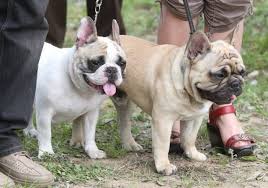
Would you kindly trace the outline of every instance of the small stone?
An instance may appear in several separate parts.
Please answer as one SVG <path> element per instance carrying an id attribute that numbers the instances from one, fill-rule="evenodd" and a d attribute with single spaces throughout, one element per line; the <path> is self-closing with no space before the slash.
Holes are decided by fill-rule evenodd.
<path id="1" fill-rule="evenodd" d="M 247 75 L 248 79 L 253 80 L 251 79 L 255 79 L 259 74 L 259 71 L 255 70 L 253 71 Z"/>
<path id="2" fill-rule="evenodd" d="M 262 72 L 265 77 L 268 77 L 268 71 L 264 70 L 262 71 L 264 72 Z"/>
<path id="3" fill-rule="evenodd" d="M 257 85 L 258 83 L 258 81 L 256 80 L 252 80 L 250 83 L 250 85 Z"/>
<path id="4" fill-rule="evenodd" d="M 160 186 L 164 186 L 166 184 L 163 182 L 158 180 L 157 182 L 156 180 L 156 184 Z"/>
<path id="5" fill-rule="evenodd" d="M 247 178 L 247 181 L 259 180 L 263 179 L 263 176 L 264 178 L 266 174 L 267 173 L 258 171 L 252 174 L 252 175 Z"/>
<path id="6" fill-rule="evenodd" d="M 264 91 L 263 96 L 266 98 L 268 98 L 268 91 Z"/>

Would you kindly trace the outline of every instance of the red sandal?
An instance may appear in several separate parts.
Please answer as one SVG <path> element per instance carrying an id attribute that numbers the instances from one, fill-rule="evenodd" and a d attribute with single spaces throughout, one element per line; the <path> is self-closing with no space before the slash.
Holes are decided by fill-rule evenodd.
<path id="1" fill-rule="evenodd" d="M 225 152 L 228 154 L 230 150 L 239 157 L 251 155 L 253 154 L 256 147 L 255 142 L 252 138 L 245 134 L 237 134 L 230 137 L 225 144 L 223 143 L 221 138 L 219 129 L 216 122 L 217 118 L 223 115 L 231 113 L 235 113 L 235 109 L 233 105 L 231 103 L 231 105 L 220 107 L 215 110 L 212 109 L 212 106 L 209 113 L 209 121 L 207 124 L 208 133 L 209 137 L 212 147 L 220 147 L 224 148 Z M 238 147 L 234 147 L 235 142 L 236 143 L 240 141 L 248 141 L 251 143 L 249 144 L 244 146 Z"/>

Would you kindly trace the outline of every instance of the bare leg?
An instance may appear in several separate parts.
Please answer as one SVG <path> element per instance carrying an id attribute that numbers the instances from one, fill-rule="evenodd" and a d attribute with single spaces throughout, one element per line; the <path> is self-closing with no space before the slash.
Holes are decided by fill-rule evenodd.
<path id="1" fill-rule="evenodd" d="M 241 133 L 244 133 L 240 124 L 235 114 L 227 114 L 221 116 L 217 119 L 217 123 L 218 127 L 220 130 L 221 136 L 223 143 L 226 143 L 230 136 Z M 244 20 L 242 20 L 238 25 L 237 29 L 234 33 L 234 44 L 233 44 L 236 49 L 240 51 L 242 45 L 242 41 L 244 25 Z M 221 33 L 215 33 L 210 36 L 210 40 L 213 41 L 218 40 L 222 40 L 231 41 L 230 37 L 230 33 L 234 31 L 232 30 L 229 31 Z M 248 141 L 241 141 L 234 144 L 234 147 L 238 147 L 250 144 L 250 142 Z M 218 105 L 214 104 L 213 107 L 216 109 L 226 105 Z M 205 27 L 205 31 L 209 30 L 207 29 L 209 28 Z"/>
<path id="2" fill-rule="evenodd" d="M 244 27 L 244 20 L 243 20 L 241 21 L 240 21 L 236 30 L 235 32 L 234 30 L 234 36 L 233 34 L 234 42 L 234 47 L 239 51 L 240 51 L 242 44 L 243 33 Z M 230 35 L 231 32 L 232 34 L 233 30 L 229 30 L 229 31 L 221 33 L 214 33 L 209 37 L 211 41 L 222 40 L 224 40 L 230 43 L 231 40 Z M 205 25 L 205 32 L 209 31 L 208 30 L 208 29 Z"/>
<path id="3" fill-rule="evenodd" d="M 189 38 L 190 29 L 187 21 L 180 20 L 169 11 L 166 6 L 162 4 L 161 9 L 161 15 L 158 29 L 157 38 L 157 43 L 160 44 L 173 44 L 178 46 L 182 46 L 185 45 Z M 175 132 L 180 132 L 180 122 L 176 121 L 173 126 L 172 131 Z M 179 139 L 177 138 L 170 141 L 173 143 L 179 143 Z M 196 24 L 198 20 L 195 17 L 194 22 Z"/>
<path id="4" fill-rule="evenodd" d="M 157 43 L 160 44 L 172 44 L 176 45 L 181 46 L 185 45 L 188 40 L 190 31 L 188 22 L 179 19 L 170 12 L 165 5 L 162 4 L 161 9 L 161 15 L 158 29 L 157 38 Z M 197 18 L 194 18 L 194 22 L 196 25 L 197 21 Z"/>

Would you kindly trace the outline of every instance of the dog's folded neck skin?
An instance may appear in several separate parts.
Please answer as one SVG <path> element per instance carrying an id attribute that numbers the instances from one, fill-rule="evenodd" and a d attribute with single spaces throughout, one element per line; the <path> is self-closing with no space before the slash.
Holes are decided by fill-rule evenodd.
<path id="1" fill-rule="evenodd" d="M 78 90 L 76 91 L 80 91 L 82 93 L 88 93 L 90 90 L 90 92 L 95 91 L 95 89 L 88 86 L 84 80 L 82 75 L 83 73 L 79 68 L 76 63 L 73 63 L 75 54 L 77 47 L 75 46 L 71 48 L 74 49 L 72 56 L 73 57 L 70 57 L 68 64 L 70 77 L 74 85 Z M 76 74 L 79 73 L 80 71 L 80 74 Z"/>
<path id="2" fill-rule="evenodd" d="M 203 54 L 207 52 L 210 48 L 209 42 L 207 38 L 203 38 L 203 33 L 199 32 L 197 32 L 189 41 L 185 46 L 179 49 L 183 48 L 183 50 L 179 50 L 179 54 L 177 54 L 176 59 L 173 64 L 172 68 L 174 85 L 179 95 L 181 95 L 181 93 L 185 93 L 183 97 L 188 98 L 191 103 L 194 104 L 203 104 L 204 102 L 208 102 L 208 101 L 201 98 L 195 86 L 193 86 L 189 76 L 190 74 L 191 68 L 193 64 L 201 59 Z M 176 83 L 176 77 L 180 76 L 179 80 L 183 80 L 184 84 L 184 88 L 178 88 L 178 86 Z"/>

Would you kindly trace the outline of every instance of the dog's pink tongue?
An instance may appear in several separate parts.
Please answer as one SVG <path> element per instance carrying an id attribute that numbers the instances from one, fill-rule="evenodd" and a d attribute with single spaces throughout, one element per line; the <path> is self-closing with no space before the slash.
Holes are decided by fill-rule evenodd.
<path id="1" fill-rule="evenodd" d="M 103 89 L 106 95 L 111 96 L 112 96 L 116 93 L 116 89 L 115 85 L 110 83 L 105 83 L 107 84 L 103 85 Z"/>
<path id="2" fill-rule="evenodd" d="M 237 96 L 233 95 L 231 97 L 232 102 L 237 98 L 235 97 Z"/>

